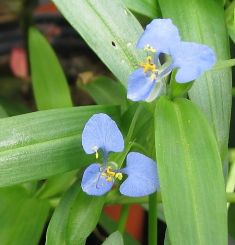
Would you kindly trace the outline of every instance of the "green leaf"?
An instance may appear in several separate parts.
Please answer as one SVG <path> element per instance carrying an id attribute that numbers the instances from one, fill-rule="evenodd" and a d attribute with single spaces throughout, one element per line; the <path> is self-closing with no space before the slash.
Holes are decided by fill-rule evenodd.
<path id="1" fill-rule="evenodd" d="M 94 229 L 99 219 L 101 213 L 105 198 L 101 197 L 90 196 L 83 192 L 80 186 L 80 181 L 78 181 L 66 192 L 61 201 L 59 205 L 56 209 L 53 215 L 48 228 L 47 233 L 47 240 L 46 245 L 62 244 L 66 244 L 77 245 L 84 244 L 87 238 Z"/>
<path id="2" fill-rule="evenodd" d="M 71 107 L 72 103 L 69 90 L 65 76 L 56 56 L 54 52 L 47 41 L 42 35 L 41 33 L 34 28 L 31 27 L 29 30 L 29 50 L 30 58 L 31 72 L 33 83 L 33 88 L 37 106 L 39 110 L 42 110 L 66 107 Z"/>
<path id="3" fill-rule="evenodd" d="M 61 66 L 53 50 L 50 45 L 44 37 L 34 28 L 29 28 L 29 44 L 30 60 L 32 80 L 36 102 L 37 106 L 39 110 L 50 109 L 54 109 L 62 107 L 72 107 L 72 102 L 67 82 Z M 54 176 L 46 181 L 42 186 L 38 192 L 41 198 L 46 197 L 52 196 L 65 190 L 70 186 L 74 179 L 75 172 L 69 173 Z M 47 58 L 45 61 L 45 56 Z"/>
<path id="4" fill-rule="evenodd" d="M 117 105 L 122 105 L 125 107 L 127 102 L 127 98 L 126 91 L 122 84 L 113 80 L 110 78 L 102 76 L 100 76 L 93 80 L 92 82 L 85 84 L 79 83 L 79 87 L 85 91 L 93 98 L 96 103 L 102 105 L 102 104 Z"/>
<path id="5" fill-rule="evenodd" d="M 0 228 L 0 238 L 1 244 L 33 245 L 37 245 L 39 242 L 49 211 L 49 206 L 47 201 L 43 200 L 39 200 L 27 194 L 26 190 L 22 187 L 18 186 L 13 187 L 0 189 L 0 215 L 1 219 Z"/>
<path id="6" fill-rule="evenodd" d="M 37 196 L 41 198 L 45 198 L 52 197 L 65 191 L 69 188 L 68 187 L 72 185 L 76 179 L 76 176 L 77 170 L 73 171 L 72 171 L 57 175 L 50 177 L 38 191 L 37 194 Z"/>
<path id="7" fill-rule="evenodd" d="M 136 1 L 130 0 L 122 0 L 126 6 L 126 7 L 135 12 L 141 14 L 145 16 L 147 16 L 152 19 L 158 17 L 156 16 L 160 16 L 160 10 L 157 4 L 157 1 L 153 0 L 134 0 Z"/>
<path id="8" fill-rule="evenodd" d="M 118 231 L 117 231 L 113 233 L 101 244 L 104 245 L 124 245 L 123 238 L 122 239 L 122 234 Z"/>
<path id="9" fill-rule="evenodd" d="M 233 41 L 234 43 L 235 41 L 235 3 L 233 0 L 227 8 L 225 12 L 226 21 L 228 32 L 230 37 Z"/>
<path id="10" fill-rule="evenodd" d="M 166 229 L 165 233 L 164 244 L 165 245 L 171 245 L 169 234 L 168 230 Z"/>
<path id="11" fill-rule="evenodd" d="M 162 199 L 167 226 L 172 244 L 203 245 L 227 244 L 227 219 L 225 189 L 222 171 L 222 167 L 217 144 L 212 130 L 204 116 L 193 103 L 185 99 L 176 99 L 173 103 L 163 96 L 158 102 L 156 106 L 155 123 L 155 132 L 156 154 L 160 178 Z"/>
<path id="12" fill-rule="evenodd" d="M 104 229 L 107 233 L 111 233 L 117 230 L 117 226 L 116 222 L 103 213 L 102 212 L 99 223 Z M 129 235 L 128 233 L 124 233 L 123 235 L 124 243 L 126 245 L 139 245 L 140 243 Z"/>
<path id="13" fill-rule="evenodd" d="M 114 120 L 118 121 L 119 113 L 118 107 L 112 106 L 86 106 L 78 108 L 57 109 L 31 113 L 0 120 L 0 182 L 0 186 L 15 185 L 13 184 L 24 182 L 31 180 L 37 180 L 61 173 L 80 168 L 95 158 L 93 155 L 89 157 L 85 154 L 81 145 L 81 134 L 84 126 L 88 119 L 95 113 L 103 112 L 110 115 Z"/>
<path id="14" fill-rule="evenodd" d="M 104 204 L 105 198 L 104 196 L 99 197 L 95 196 L 90 196 L 83 192 L 81 188 L 78 189 L 78 194 L 74 202 L 68 217 L 68 223 L 66 231 L 66 238 L 67 244 L 76 245 L 85 244 L 86 239 L 95 228 L 99 220 L 102 209 Z"/>
<path id="15" fill-rule="evenodd" d="M 214 49 L 217 56 L 217 60 L 224 60 L 229 59 L 229 50 L 228 39 L 224 17 L 224 8 L 221 0 L 211 1 L 213 0 L 177 0 L 159 0 L 160 7 L 164 18 L 172 18 L 173 22 L 178 27 L 183 40 L 188 41 L 192 41 L 205 44 Z M 232 82 L 230 69 L 222 69 L 215 71 L 208 71 L 204 75 L 197 79 L 189 93 L 190 99 L 198 105 L 211 124 L 216 134 L 216 137 L 218 142 L 222 160 L 226 157 L 228 141 L 230 119 L 231 107 L 231 86 Z"/>
<path id="16" fill-rule="evenodd" d="M 66 244 L 65 239 L 65 234 L 68 221 L 68 217 L 71 209 L 76 198 L 80 187 L 80 183 L 78 182 L 77 182 L 65 193 L 61 200 L 59 204 L 56 208 L 50 221 L 47 231 L 46 245 L 65 244 Z"/>
<path id="17" fill-rule="evenodd" d="M 69 0 L 71 1 L 63 0 L 53 0 L 53 1 L 62 13 L 63 15 L 70 23 L 81 35 L 88 44 L 120 81 L 125 85 L 127 84 L 128 77 L 135 68 L 138 63 L 138 58 L 140 57 L 136 52 L 135 45 L 143 30 L 138 22 L 128 9 L 124 5 L 121 0 L 98 0 L 100 1 L 92 0 Z"/>

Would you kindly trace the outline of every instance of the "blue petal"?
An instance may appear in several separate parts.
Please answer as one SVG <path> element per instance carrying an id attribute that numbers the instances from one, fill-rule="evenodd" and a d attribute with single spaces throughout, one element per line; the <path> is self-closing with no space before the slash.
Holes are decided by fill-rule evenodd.
<path id="1" fill-rule="evenodd" d="M 136 197 L 148 195 L 154 192 L 158 189 L 159 189 L 159 181 L 156 162 L 142 154 L 136 152 L 132 152 L 128 154 L 127 159 L 127 167 L 121 171 L 125 172 L 124 173 L 128 174 L 128 178 L 121 184 L 120 188 L 120 192 L 124 195 L 134 197 Z"/>
<path id="2" fill-rule="evenodd" d="M 115 122 L 107 115 L 105 114 L 101 113 L 99 114 L 95 114 L 89 119 L 84 128 L 82 135 L 82 144 L 84 149 L 87 154 L 91 154 L 95 152 L 94 149 L 96 148 L 98 149 L 102 149 L 103 153 L 105 154 L 105 156 L 110 152 L 119 152 L 123 151 L 124 147 L 124 142 L 123 137 Z"/>
<path id="3" fill-rule="evenodd" d="M 101 165 L 96 163 L 89 165 L 85 170 L 83 176 L 81 186 L 84 192 L 85 192 L 90 195 L 92 195 L 99 196 L 104 194 L 109 191 L 112 187 L 114 183 L 114 181 L 110 182 L 107 181 L 105 177 L 101 175 L 101 173 L 100 169 Z"/>
<path id="4" fill-rule="evenodd" d="M 182 42 L 176 46 L 172 51 L 172 55 L 174 64 L 175 67 L 179 68 L 176 75 L 176 81 L 180 83 L 184 83 L 189 82 L 198 78 L 201 74 L 207 70 L 208 70 L 215 64 L 216 60 L 216 58 L 213 50 L 207 46 L 205 45 L 195 43 L 191 42 Z"/>
<path id="5" fill-rule="evenodd" d="M 170 54 L 171 47 L 175 45 L 179 42 L 180 42 L 180 38 L 178 30 L 176 26 L 172 23 L 171 19 L 155 19 L 148 25 L 147 26 L 144 32 L 140 38 L 137 44 L 137 48 L 144 48 L 147 44 L 155 48 L 158 53 L 163 53 Z"/>
<path id="6" fill-rule="evenodd" d="M 153 89 L 156 82 L 156 81 L 149 78 L 144 72 L 143 68 L 140 68 L 136 70 L 129 76 L 128 85 L 128 87 L 127 98 L 133 101 L 135 101 L 146 100 L 150 95 Z"/>

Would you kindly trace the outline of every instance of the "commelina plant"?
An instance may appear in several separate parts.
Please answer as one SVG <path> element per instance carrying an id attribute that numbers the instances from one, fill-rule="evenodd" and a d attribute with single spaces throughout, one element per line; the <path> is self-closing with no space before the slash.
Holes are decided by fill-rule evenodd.
<path id="1" fill-rule="evenodd" d="M 144 49 L 147 53 L 146 61 L 139 64 L 140 67 L 133 72 L 129 77 L 127 97 L 131 100 L 138 101 L 142 100 L 150 102 L 160 95 L 164 86 L 166 86 L 166 76 L 170 74 L 173 69 L 177 69 L 175 80 L 179 83 L 187 83 L 197 78 L 213 66 L 216 60 L 215 55 L 212 49 L 205 45 L 189 42 L 181 41 L 177 27 L 172 22 L 170 19 L 155 19 L 149 24 L 137 43 L 137 48 Z M 144 155 L 136 152 L 132 152 L 127 155 L 127 166 L 119 170 L 117 162 L 108 162 L 108 154 L 111 152 L 120 152 L 124 150 L 124 140 L 116 124 L 111 118 L 104 114 L 94 114 L 86 124 L 82 134 L 82 144 L 84 149 L 87 154 L 95 153 L 97 159 L 99 150 L 103 157 L 103 164 L 95 163 L 86 168 L 81 183 L 83 191 L 90 195 L 102 195 L 109 191 L 114 184 L 115 180 L 123 181 L 123 173 L 129 177 L 120 185 L 120 192 L 124 195 L 132 197 L 138 197 L 151 194 L 160 188 L 156 162 Z M 159 55 L 164 54 L 167 61 L 164 64 L 159 61 Z"/>

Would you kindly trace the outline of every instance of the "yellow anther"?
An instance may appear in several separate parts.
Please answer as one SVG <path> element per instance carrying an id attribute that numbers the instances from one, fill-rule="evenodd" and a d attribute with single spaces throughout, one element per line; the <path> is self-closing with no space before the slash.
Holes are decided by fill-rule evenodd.
<path id="1" fill-rule="evenodd" d="M 101 175 L 105 177 L 106 177 L 106 181 L 111 182 L 114 178 L 120 180 L 122 180 L 123 176 L 122 173 L 117 172 L 119 173 L 114 172 L 110 166 L 106 168 L 105 173 L 104 171 Z"/>
<path id="2" fill-rule="evenodd" d="M 116 173 L 115 178 L 119 180 L 122 180 L 123 176 L 122 173 Z"/>
<path id="3" fill-rule="evenodd" d="M 106 179 L 106 181 L 110 182 L 114 179 L 110 176 L 108 176 Z"/>
<path id="4" fill-rule="evenodd" d="M 144 68 L 144 71 L 145 73 L 149 71 L 153 72 L 157 72 L 157 69 L 155 64 L 153 63 L 152 62 L 152 58 L 151 56 L 147 56 L 146 59 L 146 61 L 145 62 L 141 62 L 140 64 L 141 65 L 139 66 Z"/>
<path id="5" fill-rule="evenodd" d="M 107 167 L 107 170 L 106 168 L 107 175 L 114 177 L 116 173 L 114 171 L 113 172 L 111 167 Z"/>
<path id="6" fill-rule="evenodd" d="M 146 46 L 145 44 L 144 50 L 150 52 L 155 53 L 156 51 L 157 50 L 153 48 L 153 47 L 148 44 Z"/>

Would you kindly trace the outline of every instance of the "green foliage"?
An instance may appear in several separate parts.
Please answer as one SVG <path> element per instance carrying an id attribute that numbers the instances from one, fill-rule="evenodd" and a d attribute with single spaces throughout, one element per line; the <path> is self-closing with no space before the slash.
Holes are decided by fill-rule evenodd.
<path id="1" fill-rule="evenodd" d="M 58 244 L 77 244 L 75 245 L 85 244 L 86 239 L 88 236 L 94 229 L 99 219 L 100 214 L 104 203 L 104 197 L 95 197 L 89 196 L 81 190 L 80 182 L 73 185 L 65 194 L 55 212 L 51 220 L 47 233 L 47 245 Z"/>
<path id="2" fill-rule="evenodd" d="M 234 237 L 234 205 L 229 205 L 228 222 L 227 215 L 222 161 L 226 160 L 227 155 L 231 104 L 231 73 L 229 67 L 234 65 L 234 59 L 229 60 L 229 49 L 226 25 L 231 38 L 234 39 L 234 1 L 226 4 L 226 17 L 224 21 L 224 7 L 221 0 L 98 0 L 52 0 L 62 14 L 116 77 L 118 81 L 102 76 L 97 77 L 91 82 L 77 85 L 90 95 L 98 106 L 73 107 L 70 91 L 64 72 L 52 48 L 46 39 L 37 29 L 30 27 L 28 31 L 29 57 L 33 90 L 37 109 L 43 111 L 30 113 L 23 104 L 0 96 L 0 187 L 6 187 L 0 189 L 0 244 L 35 245 L 39 243 L 45 224 L 48 222 L 46 245 L 62 244 L 83 245 L 99 223 L 109 235 L 103 245 L 140 244 L 126 233 L 121 234 L 117 231 L 117 227 L 124 229 L 125 217 L 118 224 L 101 212 L 105 203 L 120 203 L 128 205 L 134 201 L 142 203 L 152 198 L 144 197 L 132 199 L 122 196 L 115 190 L 102 197 L 89 196 L 81 190 L 81 178 L 84 166 L 97 161 L 94 155 L 86 155 L 81 144 L 81 136 L 85 123 L 94 113 L 105 113 L 111 116 L 119 125 L 125 139 L 125 150 L 121 153 L 111 154 L 109 160 L 117 162 L 120 168 L 130 150 L 141 152 L 157 160 L 160 178 L 161 194 L 153 195 L 150 209 L 149 244 L 156 244 L 156 202 L 162 198 L 163 211 L 157 215 L 163 216 L 168 226 L 164 245 L 202 245 L 227 244 L 227 223 L 230 235 Z M 217 57 L 217 63 L 212 70 L 207 72 L 194 82 L 183 84 L 176 83 L 173 75 L 167 90 L 169 97 L 162 97 L 151 103 L 142 102 L 136 103 L 126 100 L 126 90 L 128 77 L 144 56 L 134 47 L 143 31 L 141 25 L 129 10 L 145 19 L 160 17 L 171 18 L 179 29 L 183 40 L 206 44 L 215 50 Z M 234 192 L 234 165 L 230 166 L 225 190 Z M 22 81 L 10 79 L 13 87 L 6 83 L 4 92 L 11 93 Z M 177 97 L 186 96 L 188 91 L 191 101 Z M 20 114 L 24 115 L 6 117 Z"/>
<path id="3" fill-rule="evenodd" d="M 95 52 L 113 73 L 126 87 L 127 83 L 127 80 L 130 73 L 134 70 L 138 63 L 139 56 L 136 52 L 135 46 L 138 38 L 142 32 L 142 29 L 139 23 L 121 1 L 116 0 L 112 1 L 108 0 L 97 1 L 89 0 L 74 0 L 70 1 L 64 0 L 53 0 L 53 1 L 59 9 L 63 15 L 70 23 L 81 35 L 87 43 Z"/>
<path id="4" fill-rule="evenodd" d="M 78 108 L 57 109 L 31 113 L 0 120 L 0 136 L 1 140 L 0 151 L 0 171 L 1 177 L 0 182 L 0 186 L 5 186 L 25 182 L 31 180 L 37 180 L 68 171 L 80 168 L 92 160 L 85 154 L 81 144 L 81 133 L 86 122 L 94 113 L 101 112 L 109 114 L 114 118 L 119 118 L 119 111 L 117 107 L 113 106 L 86 106 Z"/>
<path id="5" fill-rule="evenodd" d="M 123 1 L 126 6 L 126 7 L 135 12 L 143 15 L 147 16 L 152 19 L 158 17 L 160 17 L 160 10 L 157 4 L 157 1 L 153 0 L 134 0 L 136 1 L 128 0 L 123 0 Z"/>
<path id="6" fill-rule="evenodd" d="M 35 245 L 38 245 L 46 221 L 48 216 L 49 209 L 49 205 L 47 201 L 43 200 L 39 200 L 34 197 L 30 196 L 24 188 L 20 186 L 16 186 L 0 189 L 0 215 L 1 219 L 0 228 L 0 238 L 1 244 Z"/>
<path id="7" fill-rule="evenodd" d="M 69 89 L 66 80 L 65 76 L 57 59 L 55 54 L 45 38 L 36 29 L 31 27 L 29 31 L 29 47 L 31 70 L 33 85 L 34 93 L 38 109 L 42 110 L 54 108 L 71 107 L 72 103 L 70 96 Z"/>
<path id="8" fill-rule="evenodd" d="M 226 209 L 226 203 L 221 163 L 216 141 L 212 131 L 208 123 L 201 112 L 189 101 L 185 99 L 177 99 L 174 101 L 170 101 L 166 98 L 162 97 L 157 104 L 155 116 L 155 130 L 156 153 L 160 177 L 162 199 L 164 207 L 164 211 L 170 237 L 172 244 L 196 244 L 200 245 L 227 244 Z"/>
<path id="9" fill-rule="evenodd" d="M 125 108 L 127 103 L 126 92 L 126 91 L 122 84 L 111 79 L 107 77 L 102 76 L 95 78 L 92 82 L 85 84 L 80 83 L 79 86 L 81 88 L 85 91 L 93 98 L 96 103 L 102 105 L 106 104 L 113 105 L 121 105 Z"/>

